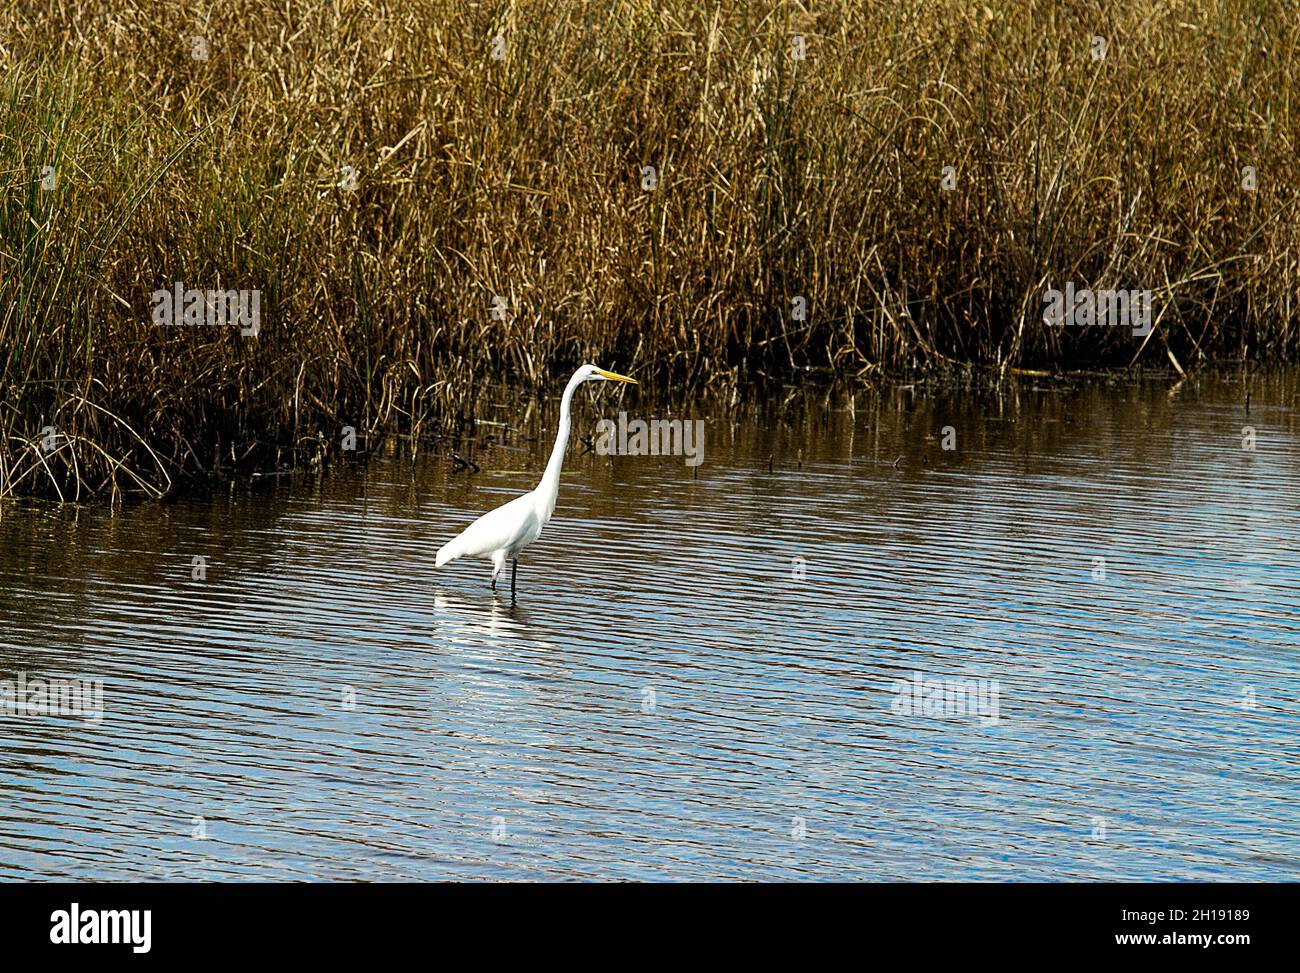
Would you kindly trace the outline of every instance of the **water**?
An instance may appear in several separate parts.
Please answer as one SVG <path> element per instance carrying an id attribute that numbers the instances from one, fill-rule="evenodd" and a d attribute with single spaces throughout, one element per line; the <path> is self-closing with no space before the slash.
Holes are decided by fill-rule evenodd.
<path id="1" fill-rule="evenodd" d="M 733 418 L 703 405 L 683 412 L 707 420 L 704 462 L 693 470 L 679 457 L 600 457 L 571 450 L 556 518 L 520 564 L 518 605 L 490 593 L 486 561 L 433 568 L 433 551 L 479 512 L 534 485 L 550 440 L 478 448 L 479 474 L 455 471 L 446 456 L 389 454 L 324 477 L 274 478 L 172 502 L 124 508 L 8 506 L 0 510 L 0 677 L 103 679 L 103 722 L 66 715 L 0 715 L 0 878 L 314 880 L 506 879 L 1283 880 L 1300 878 L 1300 824 L 1297 820 L 1300 600 L 1297 375 L 1247 380 L 1093 381 L 972 394 L 904 387 L 845 395 L 801 393 Z M 918 678 L 975 681 L 985 694 L 944 715 L 904 709 Z M 576 428 L 650 401 L 635 394 L 585 403 Z M 553 419 L 503 405 L 498 413 L 543 438 Z M 1256 430 L 1255 450 L 1242 449 L 1244 425 Z"/>

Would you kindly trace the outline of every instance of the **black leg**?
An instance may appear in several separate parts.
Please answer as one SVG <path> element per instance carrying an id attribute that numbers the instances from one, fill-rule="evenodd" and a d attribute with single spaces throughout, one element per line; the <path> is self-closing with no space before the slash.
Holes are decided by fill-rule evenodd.
<path id="1" fill-rule="evenodd" d="M 512 600 L 515 596 L 516 590 L 516 578 L 518 562 L 516 558 L 512 560 L 512 565 L 511 586 Z"/>

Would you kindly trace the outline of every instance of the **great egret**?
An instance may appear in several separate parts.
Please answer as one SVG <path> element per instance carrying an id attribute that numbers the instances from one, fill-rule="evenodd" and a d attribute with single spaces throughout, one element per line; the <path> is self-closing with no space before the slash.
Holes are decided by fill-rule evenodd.
<path id="1" fill-rule="evenodd" d="M 562 396 L 556 440 L 543 476 L 535 489 L 481 516 L 456 537 L 438 550 L 435 565 L 441 567 L 453 560 L 467 556 L 488 558 L 493 562 L 492 587 L 495 591 L 497 578 L 508 559 L 512 561 L 511 594 L 515 593 L 518 554 L 536 540 L 552 516 L 558 495 L 560 476 L 570 431 L 570 412 L 574 391 L 584 382 L 599 380 L 638 384 L 635 379 L 587 364 L 579 368 L 571 378 Z"/>

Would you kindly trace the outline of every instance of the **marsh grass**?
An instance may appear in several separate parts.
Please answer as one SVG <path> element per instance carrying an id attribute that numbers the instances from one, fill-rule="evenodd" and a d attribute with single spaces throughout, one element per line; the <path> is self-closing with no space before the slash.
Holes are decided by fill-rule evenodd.
<path id="1" fill-rule="evenodd" d="M 1299 19 L 1292 3 L 886 2 L 593 3 L 412 0 L 306 3 L 93 0 L 73 6 L 21 1 L 0 11 L 0 492 L 41 492 L 65 498 L 169 491 L 179 479 L 336 454 L 343 427 L 422 440 L 464 430 L 485 388 L 542 389 L 587 359 L 684 392 L 812 371 L 852 376 L 971 364 L 992 370 L 1139 363 L 1187 370 L 1209 359 L 1288 358 L 1297 351 L 1296 92 Z M 1080 286 L 1152 289 L 1157 327 L 1145 341 L 1121 329 L 1050 330 L 1040 323 L 1043 289 L 1072 279 Z M 256 339 L 231 329 L 159 327 L 150 322 L 150 294 L 181 280 L 188 288 L 261 289 L 263 324 Z M 642 166 L 656 167 L 658 188 L 642 190 Z M 1258 171 L 1256 191 L 1241 189 L 1242 167 Z M 793 34 L 806 37 L 806 60 L 792 59 Z M 1094 34 L 1109 42 L 1105 60 L 1091 58 Z M 952 192 L 939 188 L 945 165 L 957 175 Z M 793 319 L 793 297 L 806 299 L 807 319 Z M 41 188 L 43 166 L 54 167 L 55 189 Z"/>

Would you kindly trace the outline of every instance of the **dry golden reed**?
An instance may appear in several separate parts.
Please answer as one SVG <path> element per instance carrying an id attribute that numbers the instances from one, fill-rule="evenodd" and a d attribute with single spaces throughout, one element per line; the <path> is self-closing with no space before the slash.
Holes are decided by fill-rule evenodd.
<path id="1" fill-rule="evenodd" d="M 1291 358 L 1297 349 L 1296 113 L 1299 18 L 1294 3 L 1168 2 L 610 2 L 414 0 L 22 1 L 0 8 L 0 494 L 164 494 L 180 478 L 300 456 L 304 443 L 338 444 L 341 428 L 426 436 L 457 427 L 490 382 L 537 389 L 589 359 L 678 391 L 813 370 L 849 376 L 968 362 L 1006 369 L 1140 363 L 1187 369 L 1210 359 Z M 1083 286 L 1150 289 L 1156 325 L 1145 339 L 1121 329 L 1051 329 L 1041 322 L 1044 289 L 1068 280 Z M 263 320 L 256 338 L 230 328 L 157 326 L 150 295 L 177 282 L 197 289 L 258 289 Z"/>

